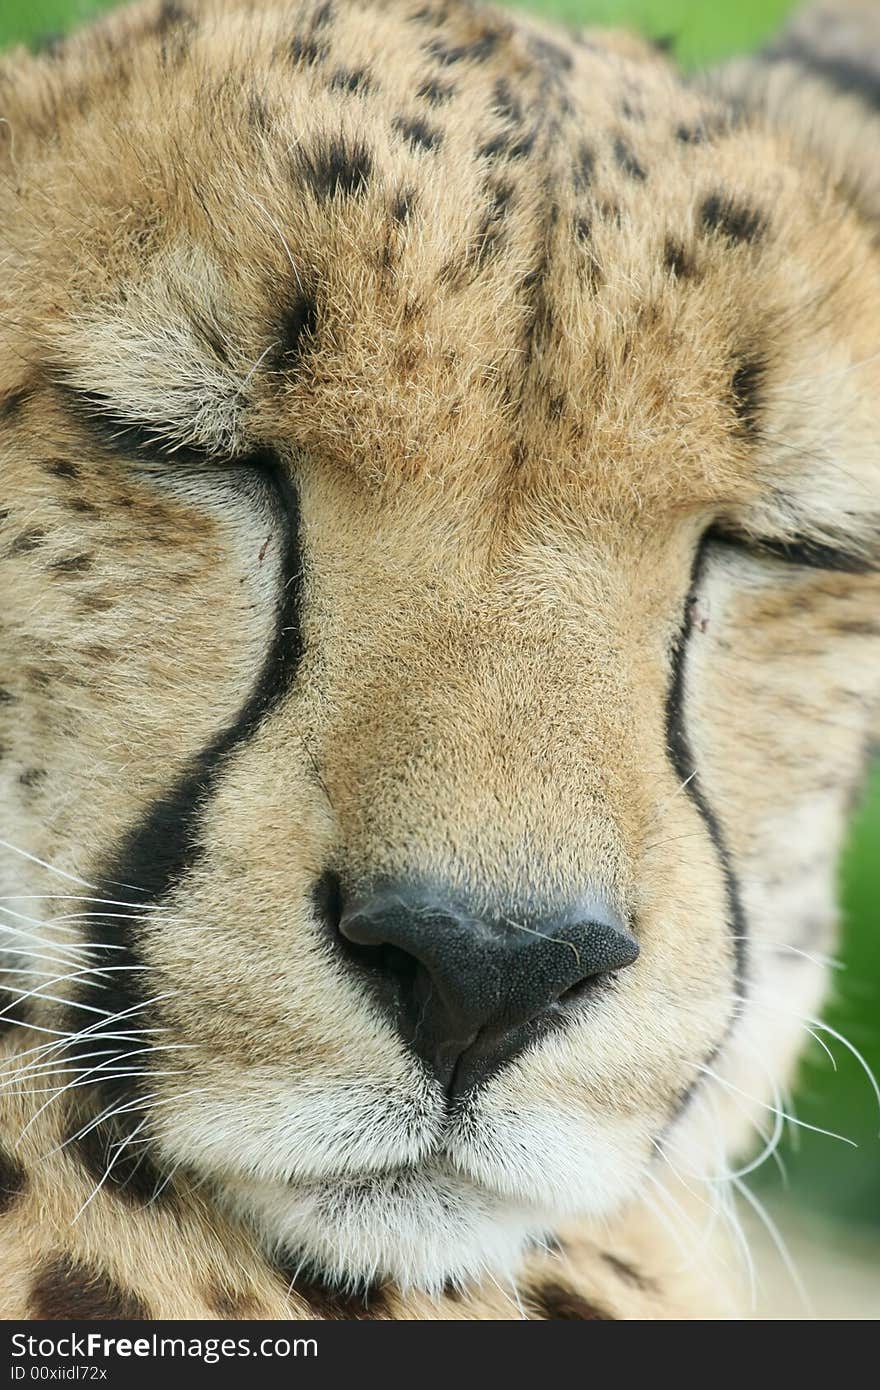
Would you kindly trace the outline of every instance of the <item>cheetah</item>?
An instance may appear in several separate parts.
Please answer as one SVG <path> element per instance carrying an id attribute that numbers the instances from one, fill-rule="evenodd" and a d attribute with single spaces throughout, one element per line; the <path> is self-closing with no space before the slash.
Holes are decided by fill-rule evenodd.
<path id="1" fill-rule="evenodd" d="M 880 8 L 857 1 L 808 9 L 761 55 L 692 79 L 649 41 L 605 30 L 574 32 L 456 0 L 143 0 L 34 55 L 14 50 L 0 62 L 0 625 L 0 916 L 3 928 L 0 1311 L 6 1319 L 748 1319 L 730 1206 L 756 1149 L 772 1150 L 780 1094 L 820 1006 L 835 927 L 834 862 L 878 732 L 880 689 Z"/>

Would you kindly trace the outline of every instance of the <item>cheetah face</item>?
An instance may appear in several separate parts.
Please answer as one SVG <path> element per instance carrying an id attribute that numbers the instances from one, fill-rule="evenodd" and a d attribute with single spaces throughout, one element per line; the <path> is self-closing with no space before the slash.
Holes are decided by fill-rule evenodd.
<path id="1" fill-rule="evenodd" d="M 2 870 L 11 931 L 48 975 L 19 1006 L 23 1018 L 57 1032 L 78 1088 L 65 1094 L 83 1163 L 145 1202 L 191 1180 L 293 1259 L 349 1283 L 380 1275 L 427 1288 L 513 1269 L 523 1249 L 573 1217 L 609 1219 L 674 1167 L 696 1183 L 722 1176 L 787 1070 L 823 986 L 816 955 L 833 931 L 833 863 L 874 720 L 878 693 L 878 260 L 858 217 L 760 123 L 739 122 L 640 50 L 548 38 L 524 21 L 396 3 L 378 9 L 206 0 L 200 5 L 125 11 L 54 58 L 5 73 L 0 347 L 4 667 L 0 705 L 3 841 Z"/>

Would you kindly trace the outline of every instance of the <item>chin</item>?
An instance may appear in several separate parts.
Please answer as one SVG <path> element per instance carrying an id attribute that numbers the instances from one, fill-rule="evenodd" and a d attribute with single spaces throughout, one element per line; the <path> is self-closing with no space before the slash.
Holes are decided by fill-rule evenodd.
<path id="1" fill-rule="evenodd" d="M 219 1110 L 200 1108 L 184 1152 L 177 1126 L 176 1156 L 208 1178 L 221 1204 L 257 1231 L 261 1244 L 294 1275 L 305 1270 L 327 1282 L 353 1288 L 389 1279 L 401 1289 L 436 1293 L 486 1277 L 510 1281 L 528 1247 L 545 1243 L 572 1217 L 607 1219 L 637 1195 L 650 1151 L 639 1126 L 515 1103 L 503 1088 L 489 1087 L 449 1115 L 434 1088 L 426 1087 L 416 1103 L 390 1100 L 366 1089 L 359 1102 L 329 1093 L 292 1106 L 289 1092 L 241 1110 L 238 1124 L 227 1099 L 222 1127 Z"/>
<path id="2" fill-rule="evenodd" d="M 287 1187 L 271 1184 L 243 1184 L 220 1195 L 251 1223 L 292 1276 L 307 1270 L 327 1282 L 355 1289 L 390 1279 L 404 1292 L 416 1289 L 433 1295 L 487 1276 L 509 1279 L 529 1245 L 546 1240 L 553 1230 L 553 1214 L 526 1204 L 519 1204 L 473 1184 L 438 1164 L 419 1170 L 400 1170 L 334 1181 L 324 1180 Z"/>

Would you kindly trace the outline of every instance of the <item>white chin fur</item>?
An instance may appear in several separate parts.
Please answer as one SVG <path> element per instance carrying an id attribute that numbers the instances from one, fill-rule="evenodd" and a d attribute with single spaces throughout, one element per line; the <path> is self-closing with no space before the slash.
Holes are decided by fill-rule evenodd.
<path id="1" fill-rule="evenodd" d="M 603 1138 L 580 1122 L 535 1114 L 506 1121 L 472 1117 L 457 1135 L 449 1135 L 446 1155 L 409 1168 L 297 1179 L 284 1183 L 268 1179 L 235 1177 L 227 1170 L 217 1185 L 222 1198 L 257 1228 L 263 1243 L 344 1286 L 388 1278 L 402 1288 L 436 1293 L 448 1283 L 463 1284 L 487 1274 L 505 1281 L 514 1278 L 527 1243 L 544 1237 L 572 1215 L 606 1216 L 630 1197 L 642 1178 L 636 1136 L 623 1126 L 613 1127 Z"/>
<path id="2" fill-rule="evenodd" d="M 290 1189 L 270 1184 L 247 1184 L 223 1194 L 241 1214 L 257 1225 L 265 1242 L 294 1261 L 301 1257 L 304 1267 L 318 1268 L 325 1277 L 344 1286 L 390 1278 L 403 1290 L 418 1289 L 436 1295 L 448 1284 L 462 1285 L 488 1274 L 503 1279 L 511 1279 L 530 1240 L 539 1240 L 553 1225 L 545 1213 L 518 1206 L 467 1184 L 459 1177 L 436 1169 L 314 1183 Z"/>
<path id="3" fill-rule="evenodd" d="M 265 1247 L 282 1251 L 343 1285 L 388 1278 L 400 1286 L 435 1292 L 450 1282 L 464 1284 L 487 1273 L 506 1280 L 514 1275 L 528 1241 L 541 1238 L 571 1216 L 606 1217 L 630 1197 L 640 1184 L 644 1164 L 646 1120 L 597 1120 L 531 1105 L 518 1107 L 502 1092 L 488 1091 L 444 1126 L 442 1104 L 429 1088 L 410 1092 L 405 1103 L 376 1087 L 326 1088 L 300 1095 L 287 1088 L 247 1097 L 247 1103 L 205 1106 L 203 1095 L 190 1110 L 175 1113 L 175 1126 L 164 1136 L 170 1156 L 212 1177 L 220 1199 L 255 1226 Z"/>

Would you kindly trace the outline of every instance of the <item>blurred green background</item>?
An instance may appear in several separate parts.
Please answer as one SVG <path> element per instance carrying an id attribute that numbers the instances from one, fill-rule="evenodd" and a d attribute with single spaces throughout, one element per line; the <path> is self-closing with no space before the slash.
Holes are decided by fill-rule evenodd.
<path id="1" fill-rule="evenodd" d="M 783 1154 L 789 1177 L 788 1195 L 811 1213 L 817 1211 L 880 1234 L 880 1118 L 864 1073 L 843 1047 L 829 1040 L 837 1061 L 836 1073 L 824 1053 L 815 1047 L 804 1059 L 796 1101 L 797 1114 L 805 1121 L 844 1134 L 858 1143 L 856 1149 L 800 1129 L 786 1143 Z M 842 871 L 845 930 L 842 951 L 843 968 L 835 974 L 834 995 L 826 1014 L 829 1023 L 852 1040 L 876 1072 L 880 1073 L 880 931 L 880 776 L 874 776 L 862 810 L 857 814 Z M 693 66 L 757 44 L 769 35 L 792 7 L 788 0 L 532 0 L 526 7 L 578 23 L 629 24 L 651 35 L 669 40 L 683 62 Z M 57 34 L 108 5 L 108 0 L 0 0 L 0 45 Z M 757 1180 L 758 1191 L 778 1202 L 779 1171 L 767 1164 Z"/>

